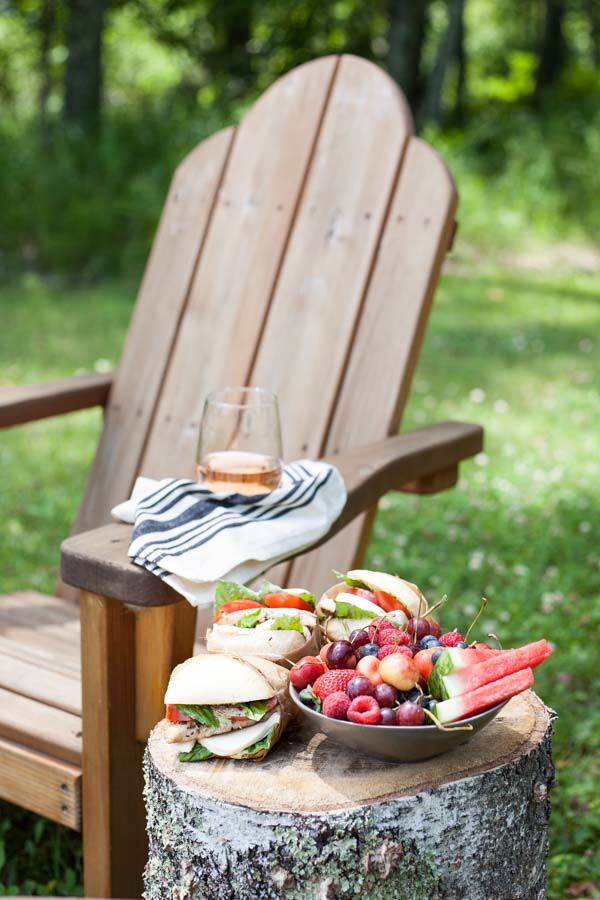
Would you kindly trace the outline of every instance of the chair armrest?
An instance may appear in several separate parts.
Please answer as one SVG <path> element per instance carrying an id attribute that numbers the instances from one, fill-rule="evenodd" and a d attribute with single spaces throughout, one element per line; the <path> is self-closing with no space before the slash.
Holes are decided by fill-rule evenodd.
<path id="1" fill-rule="evenodd" d="M 328 460 L 340 470 L 346 483 L 348 498 L 345 508 L 321 543 L 326 541 L 358 515 L 371 507 L 387 491 L 401 488 L 408 482 L 414 482 L 445 471 L 481 451 L 483 432 L 480 426 L 456 422 L 447 422 L 388 438 L 382 441 L 332 457 Z M 67 538 L 61 545 L 61 576 L 63 581 L 86 591 L 118 599 L 130 606 L 163 606 L 179 601 L 181 596 L 157 577 L 130 562 L 127 553 L 133 526 L 114 523 Z"/>
<path id="2" fill-rule="evenodd" d="M 41 384 L 17 386 L 7 385 L 0 386 L 0 427 L 7 427 L 61 414 L 105 404 L 114 378 L 114 373 L 102 373 L 104 374 L 83 375 Z"/>
<path id="3" fill-rule="evenodd" d="M 326 460 L 337 467 L 343 476 L 349 496 L 343 511 L 325 540 L 332 536 L 359 515 L 374 505 L 382 495 L 391 490 L 415 490 L 414 485 L 431 479 L 455 469 L 461 461 L 477 454 L 483 447 L 483 429 L 478 425 L 450 421 L 429 426 L 390 437 L 384 440 L 331 457 Z M 444 482 L 443 487 L 449 486 Z"/>

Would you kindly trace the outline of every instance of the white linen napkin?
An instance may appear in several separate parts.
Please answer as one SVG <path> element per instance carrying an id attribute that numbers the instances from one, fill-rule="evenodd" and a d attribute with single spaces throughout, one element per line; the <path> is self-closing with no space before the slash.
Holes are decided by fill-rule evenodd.
<path id="1" fill-rule="evenodd" d="M 216 581 L 222 578 L 247 583 L 294 552 L 308 548 L 326 534 L 343 509 L 347 495 L 343 480 L 337 469 L 323 462 L 300 460 L 284 466 L 281 485 L 270 493 L 248 497 L 236 493 L 214 492 L 189 479 L 165 479 L 157 481 L 141 477 L 136 480 L 130 499 L 112 508 L 112 517 L 135 524 L 128 553 L 131 560 L 161 578 L 196 607 L 212 606 Z"/>

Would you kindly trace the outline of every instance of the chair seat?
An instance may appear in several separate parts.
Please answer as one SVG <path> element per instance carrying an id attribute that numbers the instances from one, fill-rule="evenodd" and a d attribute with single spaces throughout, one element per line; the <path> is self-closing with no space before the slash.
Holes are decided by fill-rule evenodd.
<path id="1" fill-rule="evenodd" d="M 80 792 L 82 742 L 81 735 L 81 685 L 79 608 L 69 601 L 31 591 L 23 591 L 0 597 L 0 796 L 73 828 L 80 828 Z"/>

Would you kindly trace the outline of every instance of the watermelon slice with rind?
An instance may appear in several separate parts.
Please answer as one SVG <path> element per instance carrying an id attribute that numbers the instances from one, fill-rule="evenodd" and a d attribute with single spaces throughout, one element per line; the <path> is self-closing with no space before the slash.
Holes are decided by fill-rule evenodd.
<path id="1" fill-rule="evenodd" d="M 447 674 L 441 677 L 442 684 L 441 695 L 444 699 L 461 695 L 475 690 L 505 677 L 523 669 L 529 668 L 533 669 L 551 655 L 552 649 L 549 643 L 545 640 L 540 640 L 516 649 L 506 650 L 493 657 Z"/>
<path id="2" fill-rule="evenodd" d="M 480 644 L 474 647 L 466 648 L 447 648 L 443 650 L 435 665 L 428 681 L 428 691 L 435 697 L 439 699 L 445 699 L 447 695 L 444 690 L 443 677 L 452 673 L 483 661 L 496 655 L 501 652 Z"/>
<path id="3" fill-rule="evenodd" d="M 507 700 L 532 686 L 534 682 L 532 668 L 525 668 L 476 689 L 463 694 L 437 703 L 433 712 L 443 726 L 477 714 Z"/>

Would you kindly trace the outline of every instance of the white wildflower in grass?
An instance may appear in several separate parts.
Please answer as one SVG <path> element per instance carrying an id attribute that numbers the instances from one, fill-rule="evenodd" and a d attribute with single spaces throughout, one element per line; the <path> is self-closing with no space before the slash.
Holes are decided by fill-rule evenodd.
<path id="1" fill-rule="evenodd" d="M 563 593 L 556 591 L 558 592 L 546 592 L 542 594 L 541 603 L 542 611 L 546 614 L 550 614 L 554 609 L 558 605 L 563 601 L 564 597 Z"/>
<path id="2" fill-rule="evenodd" d="M 389 510 L 392 505 L 391 501 L 389 497 L 384 496 L 379 502 L 378 506 L 379 510 Z"/>
<path id="3" fill-rule="evenodd" d="M 579 352 L 586 353 L 591 353 L 594 348 L 594 342 L 588 338 L 583 338 L 585 339 L 580 340 L 578 344 L 578 348 Z"/>
<path id="4" fill-rule="evenodd" d="M 516 564 L 513 568 L 513 574 L 519 577 L 526 577 L 529 573 L 529 569 L 527 565 L 521 564 Z"/>
<path id="5" fill-rule="evenodd" d="M 559 568 L 553 565 L 547 567 L 544 573 L 543 577 L 547 579 L 551 579 L 556 578 L 559 574 Z"/>
<path id="6" fill-rule="evenodd" d="M 479 404 L 484 402 L 486 397 L 486 393 L 482 388 L 476 387 L 470 391 L 469 396 L 469 400 L 473 403 Z"/>
<path id="7" fill-rule="evenodd" d="M 494 402 L 493 406 L 494 412 L 502 415 L 509 411 L 509 405 L 504 399 L 499 399 Z"/>
<path id="8" fill-rule="evenodd" d="M 503 609 L 498 612 L 498 616 L 499 620 L 503 622 L 509 622 L 511 618 L 511 614 L 508 610 L 504 609 Z"/>
<path id="9" fill-rule="evenodd" d="M 481 467 L 484 467 L 488 465 L 490 460 L 487 454 L 481 452 L 475 456 L 475 464 Z"/>
<path id="10" fill-rule="evenodd" d="M 114 368 L 114 364 L 110 359 L 98 358 L 94 363 L 94 371 L 98 373 L 106 373 L 110 371 Z"/>
<path id="11" fill-rule="evenodd" d="M 465 604 L 463 607 L 463 611 L 465 615 L 471 617 L 475 615 L 478 609 L 475 605 L 471 604 Z"/>
<path id="12" fill-rule="evenodd" d="M 476 571 L 480 569 L 485 559 L 485 553 L 482 549 L 478 549 L 471 552 L 468 563 L 468 568 L 472 571 Z"/>
<path id="13" fill-rule="evenodd" d="M 585 534 L 589 533 L 591 530 L 591 523 L 587 521 L 581 521 L 578 526 L 578 529 L 580 533 Z"/>

